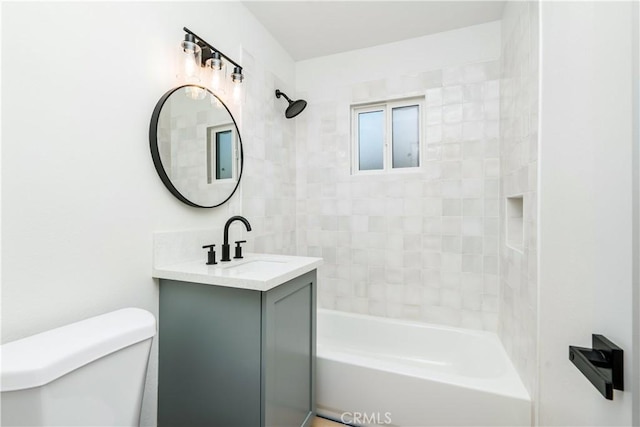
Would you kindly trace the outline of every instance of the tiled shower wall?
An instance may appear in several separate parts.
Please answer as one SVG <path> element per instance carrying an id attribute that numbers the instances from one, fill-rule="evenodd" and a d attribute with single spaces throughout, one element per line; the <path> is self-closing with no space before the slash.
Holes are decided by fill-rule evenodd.
<path id="1" fill-rule="evenodd" d="M 297 94 L 314 102 L 297 120 L 297 251 L 299 255 L 322 256 L 326 262 L 320 269 L 318 296 L 321 307 L 496 331 L 498 321 L 499 269 L 499 61 L 494 60 L 398 76 L 392 66 L 386 79 L 340 86 L 339 82 Z M 384 174 L 353 176 L 350 169 L 350 106 L 355 103 L 382 101 L 419 95 L 425 97 L 423 163 L 418 171 L 396 171 Z"/>
<path id="2" fill-rule="evenodd" d="M 247 76 L 242 85 L 245 92 L 242 111 L 243 121 L 241 130 L 244 152 L 244 172 L 241 185 L 242 201 L 242 213 L 251 223 L 252 231 L 243 235 L 247 237 L 246 250 L 250 252 L 295 254 L 295 137 L 295 122 L 285 119 L 284 111 L 287 104 L 283 99 L 277 100 L 274 91 L 278 88 L 293 94 L 294 89 L 289 87 L 245 50 L 242 57 Z"/>
<path id="3" fill-rule="evenodd" d="M 502 24 L 501 92 L 500 103 L 501 127 L 501 223 L 502 237 L 500 246 L 501 286 L 499 334 L 504 345 L 532 397 L 535 390 L 537 342 L 537 206 L 538 113 L 538 31 L 539 21 L 538 2 L 506 2 Z M 516 250 L 506 244 L 506 219 L 505 198 L 512 196 L 522 196 L 523 202 L 524 237 L 522 247 Z"/>

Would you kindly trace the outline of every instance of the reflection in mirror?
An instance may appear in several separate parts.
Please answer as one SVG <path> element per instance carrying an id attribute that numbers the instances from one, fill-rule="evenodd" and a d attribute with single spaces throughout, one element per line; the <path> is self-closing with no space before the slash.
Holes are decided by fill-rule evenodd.
<path id="1" fill-rule="evenodd" d="M 224 180 L 234 180 L 236 171 L 234 159 L 236 158 L 235 153 L 235 142 L 236 138 L 233 125 L 224 125 L 220 126 L 210 127 L 207 130 L 207 183 L 210 184 Z"/>
<path id="2" fill-rule="evenodd" d="M 226 106 L 212 93 L 206 89 L 195 86 L 183 86 L 167 93 L 159 102 L 152 118 L 150 133 L 150 140 L 152 155 L 157 171 L 167 187 L 178 199 L 192 206 L 205 207 L 215 207 L 227 201 L 235 191 L 241 178 L 243 162 L 241 139 L 235 121 Z"/>

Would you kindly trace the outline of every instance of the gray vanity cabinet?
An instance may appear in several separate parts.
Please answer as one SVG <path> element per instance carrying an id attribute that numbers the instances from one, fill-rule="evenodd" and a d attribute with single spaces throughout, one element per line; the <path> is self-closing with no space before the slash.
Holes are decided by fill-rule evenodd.
<path id="1" fill-rule="evenodd" d="M 216 426 L 227 427 L 255 427 L 259 426 L 284 427 L 310 426 L 315 412 L 315 363 L 316 271 L 313 270 L 265 292 L 252 290 L 160 279 L 158 427 Z"/>

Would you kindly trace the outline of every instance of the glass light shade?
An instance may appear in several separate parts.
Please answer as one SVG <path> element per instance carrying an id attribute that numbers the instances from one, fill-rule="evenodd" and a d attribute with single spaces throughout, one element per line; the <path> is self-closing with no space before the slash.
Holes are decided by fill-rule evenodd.
<path id="1" fill-rule="evenodd" d="M 233 99 L 235 103 L 238 103 L 240 101 L 242 94 L 242 89 L 240 84 L 234 84 L 233 91 Z"/>
<path id="2" fill-rule="evenodd" d="M 244 77 L 242 73 L 242 69 L 239 67 L 234 67 L 234 70 L 232 74 L 231 73 L 232 80 L 233 82 L 238 84 L 243 82 Z"/>
<path id="3" fill-rule="evenodd" d="M 207 59 L 206 64 L 209 67 L 214 70 L 220 70 L 222 69 L 224 64 L 221 58 L 221 56 L 219 52 L 213 52 L 211 58 Z"/>
<path id="4" fill-rule="evenodd" d="M 196 83 L 200 81 L 201 48 L 194 42 L 186 40 L 181 42 L 181 50 L 179 59 L 178 74 L 178 78 L 188 83 Z"/>
<path id="5" fill-rule="evenodd" d="M 220 69 L 212 67 L 207 69 L 207 76 L 208 84 L 211 90 L 215 93 L 219 94 L 224 92 L 224 84 L 226 72 L 226 68 L 223 63 Z"/>

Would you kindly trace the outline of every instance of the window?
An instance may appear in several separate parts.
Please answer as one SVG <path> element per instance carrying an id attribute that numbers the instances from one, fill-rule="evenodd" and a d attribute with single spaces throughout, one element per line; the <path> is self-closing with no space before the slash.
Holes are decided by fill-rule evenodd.
<path id="1" fill-rule="evenodd" d="M 233 124 L 229 124 L 231 125 L 211 127 L 207 129 L 207 183 L 210 184 L 223 180 L 234 180 L 236 175 L 237 152 L 236 147 L 236 133 Z"/>
<path id="2" fill-rule="evenodd" d="M 420 167 L 420 148 L 422 136 L 422 98 L 413 99 L 352 107 L 353 139 L 352 145 L 353 173 L 380 171 L 384 171 L 393 169 L 416 168 Z"/>

